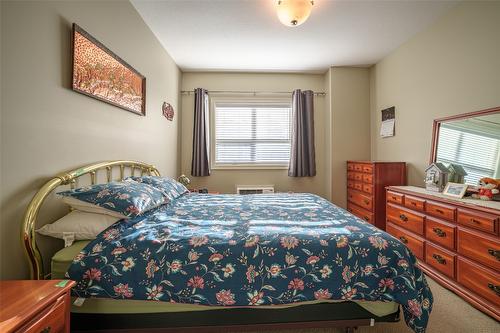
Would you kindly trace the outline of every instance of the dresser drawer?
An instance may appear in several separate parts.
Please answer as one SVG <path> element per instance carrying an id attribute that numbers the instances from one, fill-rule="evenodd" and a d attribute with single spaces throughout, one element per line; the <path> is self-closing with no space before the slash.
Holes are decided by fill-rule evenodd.
<path id="1" fill-rule="evenodd" d="M 479 295 L 490 301 L 500 307 L 500 274 L 473 263 L 463 258 L 458 257 L 457 266 L 457 278 L 458 282 Z"/>
<path id="2" fill-rule="evenodd" d="M 363 179 L 363 174 L 358 172 L 354 172 L 354 180 L 357 181 L 362 181 Z"/>
<path id="3" fill-rule="evenodd" d="M 397 192 L 387 191 L 387 196 L 386 198 L 388 202 L 390 202 L 402 205 L 404 196 L 403 194 L 395 193 Z"/>
<path id="4" fill-rule="evenodd" d="M 459 208 L 457 214 L 457 222 L 465 226 L 487 232 L 493 234 L 497 234 L 497 225 L 499 217 L 496 215 L 484 213 L 476 211 L 468 210 Z"/>
<path id="5" fill-rule="evenodd" d="M 455 248 L 455 233 L 456 227 L 452 224 L 437 220 L 427 216 L 425 224 L 425 235 L 427 239 L 444 247 L 454 250 Z"/>
<path id="6" fill-rule="evenodd" d="M 347 183 L 347 187 L 350 188 L 354 188 L 354 186 L 355 182 L 353 180 L 349 180 L 348 178 Z"/>
<path id="7" fill-rule="evenodd" d="M 354 215 L 372 224 L 374 223 L 374 217 L 373 213 L 370 212 L 349 202 L 348 202 L 347 206 L 347 210 Z"/>
<path id="8" fill-rule="evenodd" d="M 390 223 L 387 223 L 386 227 L 386 231 L 398 239 L 407 246 L 416 257 L 424 261 L 424 240 L 421 239 L 397 227 Z"/>
<path id="9" fill-rule="evenodd" d="M 63 332 L 65 327 L 66 306 L 65 301 L 66 295 L 58 297 L 57 301 L 43 309 L 36 317 L 20 329 L 18 332 L 28 333 L 32 333 L 49 332 L 54 333 Z"/>
<path id="10" fill-rule="evenodd" d="M 359 182 L 354 182 L 354 189 L 361 191 L 362 191 L 363 187 L 363 183 Z"/>
<path id="11" fill-rule="evenodd" d="M 411 209 L 420 211 L 424 211 L 425 205 L 425 201 L 426 200 L 415 197 L 406 195 L 405 197 L 404 204 L 407 207 Z"/>
<path id="12" fill-rule="evenodd" d="M 371 195 L 372 193 L 373 195 L 373 185 L 362 183 L 363 184 L 362 187 L 362 191 L 366 193 Z"/>
<path id="13" fill-rule="evenodd" d="M 354 164 L 354 171 L 361 172 L 363 169 L 362 164 Z"/>
<path id="14" fill-rule="evenodd" d="M 455 219 L 455 213 L 456 209 L 454 207 L 442 204 L 437 203 L 432 201 L 427 201 L 425 207 L 425 211 L 429 214 L 434 216 L 440 218 L 450 221 L 454 221 Z"/>
<path id="15" fill-rule="evenodd" d="M 371 184 L 373 183 L 373 176 L 370 174 L 362 174 L 362 178 L 363 182 Z"/>
<path id="16" fill-rule="evenodd" d="M 355 204 L 360 207 L 365 209 L 369 211 L 373 211 L 373 202 L 372 197 L 353 190 L 348 190 L 348 201 L 349 201 Z"/>
<path id="17" fill-rule="evenodd" d="M 401 227 L 416 233 L 420 235 L 424 235 L 424 222 L 425 216 L 416 212 L 412 212 L 401 207 L 390 204 L 387 204 L 386 213 L 387 219 Z"/>
<path id="18" fill-rule="evenodd" d="M 435 268 L 442 273 L 446 275 L 451 278 L 455 278 L 455 262 L 456 256 L 455 254 L 444 249 L 436 246 L 429 242 L 426 242 L 426 247 L 425 251 L 426 255 L 426 263 Z"/>
<path id="19" fill-rule="evenodd" d="M 362 172 L 367 173 L 373 173 L 373 166 L 369 164 L 365 164 L 363 165 L 362 166 Z"/>
<path id="20" fill-rule="evenodd" d="M 458 230 L 458 246 L 457 244 L 458 253 L 467 257 L 474 261 L 480 262 L 500 272 L 500 242 L 497 238 L 474 232 L 464 230 L 460 228 Z"/>

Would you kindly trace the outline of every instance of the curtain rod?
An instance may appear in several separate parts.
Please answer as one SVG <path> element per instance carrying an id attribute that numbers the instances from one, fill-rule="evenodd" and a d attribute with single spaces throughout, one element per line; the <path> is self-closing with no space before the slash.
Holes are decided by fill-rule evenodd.
<path id="1" fill-rule="evenodd" d="M 260 94 L 286 94 L 290 95 L 293 93 L 290 91 L 231 91 L 215 90 L 211 90 L 207 92 L 209 93 L 222 94 L 251 94 L 255 95 Z M 180 93 L 184 95 L 189 95 L 194 94 L 194 91 L 186 91 L 184 90 Z M 324 96 L 327 94 L 324 92 L 314 92 L 315 97 L 316 96 Z"/>

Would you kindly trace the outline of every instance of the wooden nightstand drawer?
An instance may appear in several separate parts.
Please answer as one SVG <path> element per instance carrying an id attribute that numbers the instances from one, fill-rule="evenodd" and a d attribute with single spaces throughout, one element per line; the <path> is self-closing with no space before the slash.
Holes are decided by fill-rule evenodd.
<path id="1" fill-rule="evenodd" d="M 47 332 L 54 333 L 64 332 L 65 324 L 66 307 L 65 300 L 66 294 L 60 297 L 53 303 L 40 312 L 34 319 L 19 330 L 18 332 L 33 333 Z"/>
<path id="2" fill-rule="evenodd" d="M 9 281 L 0 281 L 0 297 L 2 300 L 2 308 L 0 312 L 0 332 L 5 333 L 39 333 L 43 332 L 58 333 L 70 333 L 70 290 L 76 284 L 72 281 L 66 280 L 11 280 Z"/>

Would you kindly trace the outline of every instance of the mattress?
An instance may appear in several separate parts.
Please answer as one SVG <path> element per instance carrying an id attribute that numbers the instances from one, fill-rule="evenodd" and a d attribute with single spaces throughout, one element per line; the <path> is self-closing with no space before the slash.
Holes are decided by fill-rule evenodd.
<path id="1" fill-rule="evenodd" d="M 109 314 L 132 313 L 151 313 L 180 312 L 201 311 L 223 309 L 229 309 L 232 307 L 218 306 L 207 306 L 192 304 L 185 304 L 153 301 L 133 300 L 124 300 L 91 298 L 85 300 L 82 306 L 78 306 L 72 305 L 71 312 L 76 313 L 92 313 Z M 51 261 L 52 279 L 64 279 L 66 271 L 76 256 L 90 241 L 76 241 L 70 246 L 62 249 L 53 256 Z M 381 317 L 395 313 L 398 309 L 399 305 L 395 302 L 369 301 L 352 301 L 376 316 Z M 275 309 L 282 308 L 286 308 L 308 304 L 330 303 L 339 301 L 322 301 L 312 301 L 276 306 L 259 306 L 259 308 L 270 308 Z M 73 300 L 77 299 L 73 296 Z"/>

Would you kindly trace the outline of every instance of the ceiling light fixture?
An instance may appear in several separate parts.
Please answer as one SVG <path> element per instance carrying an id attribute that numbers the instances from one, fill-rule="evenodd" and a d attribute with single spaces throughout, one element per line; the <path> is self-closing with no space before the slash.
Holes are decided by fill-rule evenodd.
<path id="1" fill-rule="evenodd" d="M 306 21 L 309 16 L 311 12 L 314 1 L 310 0 L 277 0 L 277 14 L 280 21 L 286 26 L 292 27 L 300 25 Z"/>

